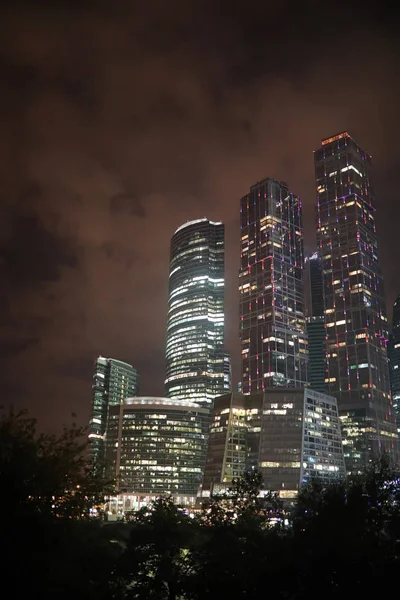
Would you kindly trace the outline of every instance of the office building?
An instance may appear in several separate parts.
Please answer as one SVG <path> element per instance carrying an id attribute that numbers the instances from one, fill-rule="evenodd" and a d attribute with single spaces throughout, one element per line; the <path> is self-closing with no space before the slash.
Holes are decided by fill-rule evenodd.
<path id="1" fill-rule="evenodd" d="M 389 371 L 393 406 L 395 413 L 397 424 L 397 429 L 400 433 L 400 297 L 399 295 L 394 303 L 393 309 L 392 330 L 390 337 L 388 349 L 389 361 Z"/>
<path id="2" fill-rule="evenodd" d="M 215 399 L 211 420 L 209 444 L 201 494 L 203 498 L 215 493 L 225 491 L 231 484 L 234 477 L 238 477 L 248 470 L 258 468 L 262 474 L 265 490 L 278 492 L 280 499 L 292 502 L 297 495 L 301 484 L 316 478 L 329 483 L 345 476 L 345 468 L 336 398 L 306 388 L 271 388 L 246 395 L 236 393 L 228 394 Z"/>
<path id="3" fill-rule="evenodd" d="M 306 330 L 308 342 L 308 383 L 311 388 L 322 393 L 326 392 L 325 375 L 326 352 L 325 335 L 324 304 L 322 262 L 317 251 L 306 257 L 305 266 L 305 279 L 306 287 L 305 291 L 306 303 Z"/>
<path id="4" fill-rule="evenodd" d="M 136 509 L 147 504 L 160 495 L 171 495 L 176 503 L 188 505 L 194 504 L 203 473 L 205 461 L 209 424 L 209 409 L 188 401 L 163 398 L 146 397 L 126 398 L 121 406 L 111 406 L 107 434 L 107 475 L 117 481 L 118 500 L 121 510 Z"/>
<path id="5" fill-rule="evenodd" d="M 213 222 L 204 218 L 188 222 L 179 227 L 174 234 L 171 241 L 168 314 L 166 349 L 166 377 L 165 384 L 167 397 L 196 402 L 209 407 L 215 397 L 230 389 L 230 357 L 224 350 L 224 290 L 225 284 L 224 225 L 219 222 Z"/>
<path id="6" fill-rule="evenodd" d="M 302 205 L 299 197 L 290 192 L 287 185 L 268 177 L 252 186 L 249 193 L 241 199 L 240 215 L 241 233 L 241 258 L 239 278 L 240 304 L 240 330 L 242 365 L 242 390 L 245 394 L 271 387 L 300 387 L 307 383 L 307 342 L 305 332 L 303 280 L 303 244 Z"/>
<path id="7" fill-rule="evenodd" d="M 375 222 L 375 201 L 371 183 L 371 158 L 346 131 L 322 141 L 322 145 L 314 154 L 317 194 L 317 235 L 318 251 L 322 259 L 324 288 L 324 308 L 326 325 L 327 357 L 325 381 L 328 393 L 336 397 L 343 427 L 342 432 L 347 471 L 356 473 L 384 450 L 395 459 L 397 454 L 397 433 L 390 395 L 389 378 L 386 344 L 388 335 L 387 320 Z"/>
<path id="8" fill-rule="evenodd" d="M 107 358 L 99 356 L 95 362 L 94 369 L 92 389 L 92 407 L 89 425 L 89 442 L 90 460 L 93 467 L 104 469 L 104 448 L 108 415 L 110 407 L 115 406 L 119 406 L 125 398 L 137 395 L 139 384 L 139 377 L 135 368 L 130 364 L 111 358 Z"/>

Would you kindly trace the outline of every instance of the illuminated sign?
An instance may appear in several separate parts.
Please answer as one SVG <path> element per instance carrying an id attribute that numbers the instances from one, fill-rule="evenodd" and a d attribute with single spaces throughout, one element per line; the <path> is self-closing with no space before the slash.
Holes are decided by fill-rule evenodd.
<path id="1" fill-rule="evenodd" d="M 322 140 L 322 145 L 326 145 L 328 144 L 336 141 L 343 138 L 350 138 L 350 135 L 346 132 L 342 132 L 344 133 L 341 133 L 332 137 Z"/>

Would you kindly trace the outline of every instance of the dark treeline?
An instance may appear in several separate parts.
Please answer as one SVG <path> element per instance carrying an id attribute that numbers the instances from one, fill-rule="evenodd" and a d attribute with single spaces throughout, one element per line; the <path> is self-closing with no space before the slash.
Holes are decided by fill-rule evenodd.
<path id="1" fill-rule="evenodd" d="M 128 599 L 189 600 L 235 598 L 260 599 L 268 597 L 299 600 L 321 597 L 325 599 L 355 597 L 371 598 L 383 594 L 398 593 L 397 575 L 400 556 L 400 487 L 385 457 L 359 477 L 329 486 L 315 482 L 303 487 L 288 526 L 275 518 L 282 510 L 273 494 L 263 499 L 257 496 L 262 483 L 258 472 L 248 474 L 234 483 L 229 494 L 212 500 L 208 508 L 194 517 L 186 514 L 168 498 L 161 498 L 151 506 L 135 514 L 130 522 L 105 524 L 103 520 L 90 517 L 89 508 L 101 503 L 105 490 L 104 484 L 85 468 L 82 429 L 66 430 L 60 437 L 37 435 L 35 423 L 26 414 L 3 414 L 0 424 L 1 542 L 4 598 Z"/>

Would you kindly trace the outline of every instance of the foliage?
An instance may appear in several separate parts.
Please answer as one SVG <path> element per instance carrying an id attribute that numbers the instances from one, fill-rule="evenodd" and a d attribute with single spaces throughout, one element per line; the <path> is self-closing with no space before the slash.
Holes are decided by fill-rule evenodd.
<path id="1" fill-rule="evenodd" d="M 87 517 L 92 506 L 102 501 L 105 491 L 105 482 L 95 476 L 86 465 L 85 458 L 86 443 L 85 429 L 73 427 L 65 430 L 60 436 L 41 434 L 36 433 L 36 421 L 28 416 L 26 411 L 15 413 L 12 409 L 7 413 L 3 413 L 0 420 L 0 489 L 7 490 L 7 494 L 1 496 L 0 505 L 4 511 L 27 515 L 33 512 L 61 517 L 80 518 Z"/>
<path id="2" fill-rule="evenodd" d="M 283 506 L 276 493 L 270 492 L 260 495 L 263 485 L 261 473 L 258 470 L 254 469 L 246 472 L 241 477 L 233 479 L 232 486 L 225 493 L 213 496 L 210 503 L 204 505 L 204 510 L 203 517 L 212 524 L 218 524 L 221 520 L 226 523 L 232 521 L 237 523 L 252 522 L 256 525 L 266 526 L 274 519 L 282 517 L 283 513 Z"/>
<path id="3" fill-rule="evenodd" d="M 282 526 L 283 508 L 275 494 L 259 494 L 263 484 L 260 473 L 252 471 L 235 480 L 227 493 L 212 498 L 194 517 L 173 503 L 172 498 L 160 498 L 147 508 L 132 514 L 129 523 L 108 523 L 88 518 L 90 506 L 99 501 L 104 493 L 104 482 L 86 469 L 82 429 L 65 430 L 59 437 L 36 434 L 36 422 L 24 413 L 9 412 L 0 418 L 0 474 L 2 519 L 0 523 L 0 537 L 3 547 L 3 588 L 12 589 L 15 597 L 103 600 L 203 600 L 228 597 L 232 600 L 264 598 L 267 594 L 284 600 L 304 600 L 321 593 L 327 600 L 346 597 L 370 597 L 370 589 L 383 590 L 388 594 L 397 592 L 397 580 L 390 577 L 400 563 L 400 486 L 398 478 L 385 456 L 362 475 L 329 485 L 314 481 L 302 487 L 289 527 Z"/>
<path id="4" fill-rule="evenodd" d="M 388 457 L 384 456 L 362 475 L 331 485 L 325 486 L 318 482 L 311 483 L 304 487 L 300 494 L 293 522 L 294 540 L 294 550 L 299 557 L 299 568 L 298 585 L 296 598 L 308 597 L 310 581 L 314 581 L 314 585 L 322 586 L 329 598 L 335 598 L 344 593 L 358 595 L 364 594 L 369 595 L 371 588 L 389 590 L 391 583 L 388 573 L 398 567 L 400 556 L 399 540 L 400 536 L 400 486 L 396 472 L 390 468 Z"/>
<path id="5" fill-rule="evenodd" d="M 224 597 L 237 598 L 257 598 L 263 596 L 265 589 L 265 578 L 272 576 L 268 584 L 269 588 L 273 587 L 273 578 L 279 579 L 279 574 L 282 567 L 275 558 L 286 552 L 286 536 L 279 528 L 271 524 L 272 519 L 280 516 L 282 507 L 274 494 L 259 495 L 263 484 L 261 474 L 255 469 L 234 480 L 227 493 L 214 497 L 209 506 L 205 508 L 199 518 L 201 525 L 200 543 L 193 547 L 191 556 L 193 576 L 189 582 L 191 586 L 187 597 L 199 599 Z"/>
<path id="6" fill-rule="evenodd" d="M 259 472 L 254 471 L 234 481 L 231 489 L 225 494 L 214 498 L 195 518 L 191 518 L 169 498 L 160 498 L 149 507 L 140 511 L 133 520 L 128 547 L 119 560 L 115 572 L 116 582 L 122 598 L 169 600 L 226 597 L 238 598 L 245 597 L 258 597 L 258 593 L 265 589 L 265 573 L 278 574 L 282 568 L 276 557 L 281 556 L 279 548 L 286 553 L 286 539 L 279 535 L 278 529 L 270 527 L 271 509 L 276 517 L 277 502 L 273 495 L 258 497 L 262 482 Z"/>
<path id="7" fill-rule="evenodd" d="M 103 498 L 103 481 L 96 479 L 86 467 L 85 460 L 86 443 L 81 439 L 85 430 L 74 428 L 65 431 L 59 436 L 37 434 L 35 420 L 29 417 L 25 411 L 15 413 L 11 410 L 0 417 L 0 477 L 2 518 L 0 522 L 0 537 L 2 544 L 3 587 L 13 591 L 14 597 L 53 598 L 95 598 L 99 600 L 107 597 L 112 568 L 123 548 L 112 541 L 123 539 L 122 532 L 115 527 L 103 526 L 99 520 L 89 519 L 89 508 Z"/>
<path id="8" fill-rule="evenodd" d="M 140 510 L 131 522 L 130 529 L 130 539 L 125 552 L 120 558 L 116 570 L 116 580 L 123 598 L 147 599 L 153 598 L 157 600 L 183 598 L 186 581 L 190 566 L 188 558 L 189 549 L 196 534 L 196 524 L 182 509 L 175 505 L 171 498 L 159 498 L 149 506 Z"/>

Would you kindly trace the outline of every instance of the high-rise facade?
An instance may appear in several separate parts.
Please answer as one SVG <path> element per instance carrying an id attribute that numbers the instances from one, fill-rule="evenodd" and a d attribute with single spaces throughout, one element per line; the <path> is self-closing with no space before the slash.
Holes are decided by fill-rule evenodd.
<path id="1" fill-rule="evenodd" d="M 177 503 L 194 504 L 202 478 L 207 446 L 209 423 L 209 409 L 192 402 L 156 397 L 136 397 L 125 399 L 121 405 L 111 407 L 107 432 L 106 451 L 107 474 L 110 479 L 115 479 L 124 510 L 141 507 L 161 495 L 171 495 Z"/>
<path id="2" fill-rule="evenodd" d="M 300 198 L 289 191 L 287 184 L 268 177 L 252 186 L 249 193 L 241 199 L 240 213 L 241 237 L 241 258 L 239 278 L 241 328 L 240 332 L 242 365 L 242 392 L 246 394 L 269 387 L 297 387 L 307 384 L 307 343 L 305 331 L 303 280 L 303 245 L 302 204 Z"/>
<path id="3" fill-rule="evenodd" d="M 306 329 L 308 341 L 308 382 L 311 388 L 322 393 L 326 392 L 325 375 L 325 331 L 324 308 L 323 285 L 322 262 L 320 257 L 316 251 L 306 258 L 305 265 L 306 296 L 308 300 L 306 324 Z"/>
<path id="4" fill-rule="evenodd" d="M 93 390 L 91 415 L 89 425 L 89 441 L 90 459 L 93 466 L 103 468 L 105 457 L 105 440 L 107 429 L 107 422 L 110 407 L 120 405 L 125 398 L 137 395 L 139 384 L 139 377 L 135 368 L 130 364 L 111 358 L 107 358 L 99 356 L 95 362 L 94 369 L 92 389 Z"/>
<path id="5" fill-rule="evenodd" d="M 212 411 L 209 442 L 201 495 L 206 498 L 211 493 L 224 491 L 231 483 L 234 478 L 255 467 L 259 469 L 263 477 L 264 486 L 267 490 L 276 491 L 283 500 L 292 501 L 297 495 L 302 484 L 316 478 L 326 482 L 338 480 L 345 475 L 345 468 L 337 403 L 335 398 L 307 388 L 271 388 L 249 394 L 232 393 L 216 398 Z"/>
<path id="6" fill-rule="evenodd" d="M 179 227 L 174 234 L 171 241 L 168 314 L 166 349 L 166 395 L 170 398 L 196 402 L 208 407 L 216 396 L 230 390 L 230 359 L 224 348 L 224 298 L 225 276 L 224 227 L 221 222 L 213 222 L 205 218 L 188 222 Z"/>
<path id="7" fill-rule="evenodd" d="M 398 433 L 400 433 L 400 297 L 399 295 L 394 303 L 393 309 L 392 330 L 390 337 L 388 349 L 389 361 L 389 368 L 391 389 L 393 405 L 396 416 Z"/>
<path id="8" fill-rule="evenodd" d="M 322 261 L 317 251 L 313 253 L 306 257 L 306 264 L 308 268 L 309 303 L 308 310 L 308 316 L 313 316 L 324 317 L 324 300 L 323 277 Z"/>
<path id="9" fill-rule="evenodd" d="M 346 464 L 348 472 L 357 472 L 375 456 L 386 449 L 394 458 L 397 454 L 397 435 L 390 394 L 387 354 L 387 321 L 382 278 L 379 262 L 375 220 L 375 202 L 371 184 L 371 158 L 351 137 L 346 131 L 322 141 L 322 145 L 314 154 L 317 195 L 317 234 L 318 250 L 322 259 L 324 288 L 324 310 L 326 326 L 327 357 L 325 382 L 329 393 L 337 398 L 342 422 Z"/>

